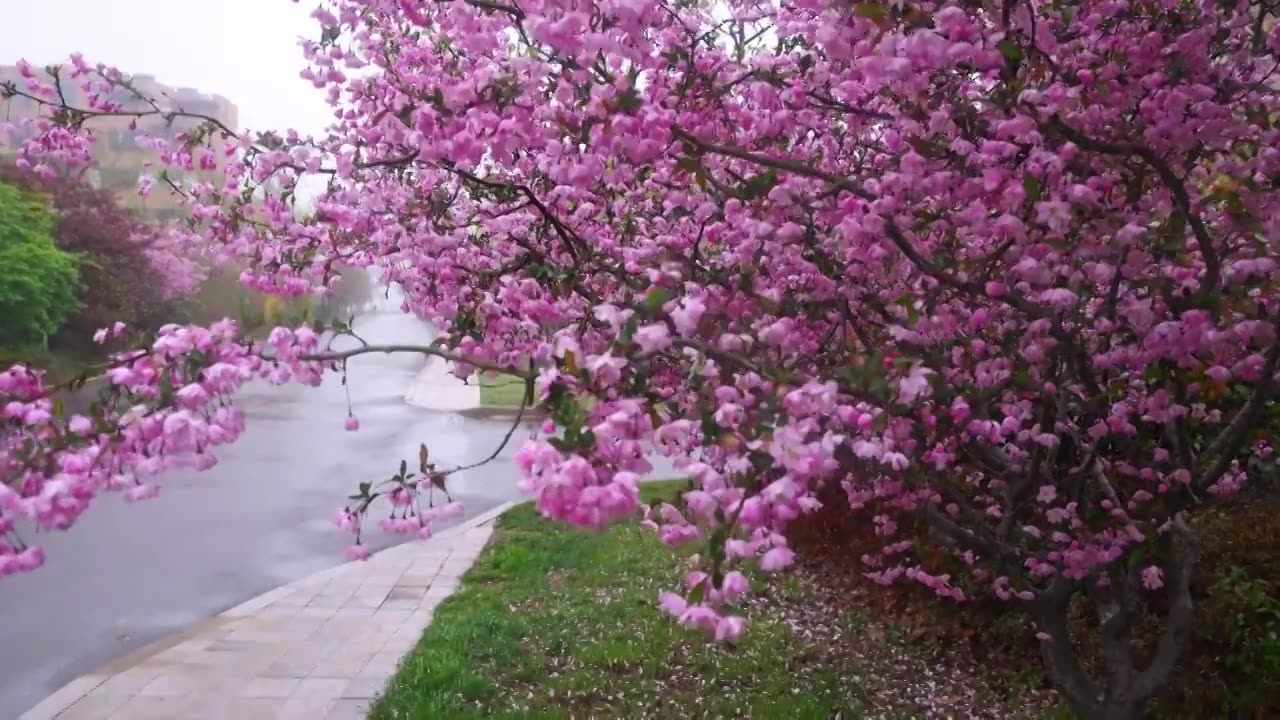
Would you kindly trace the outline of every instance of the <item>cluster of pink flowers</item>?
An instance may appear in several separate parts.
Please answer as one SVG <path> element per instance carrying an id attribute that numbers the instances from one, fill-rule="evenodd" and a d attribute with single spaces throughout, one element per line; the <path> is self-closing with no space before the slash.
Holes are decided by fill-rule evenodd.
<path id="1" fill-rule="evenodd" d="M 70 529 L 101 491 L 120 491 L 127 502 L 153 498 L 161 488 L 155 481 L 166 469 L 185 466 L 205 471 L 216 464 L 215 448 L 236 440 L 245 429 L 245 417 L 230 401 L 235 392 L 254 377 L 278 383 L 294 379 L 313 384 L 320 381 L 323 363 L 304 359 L 318 350 L 318 336 L 308 328 L 275 331 L 265 347 L 242 341 L 234 322 L 224 321 L 208 327 L 169 325 L 161 328 L 149 347 L 118 354 L 105 374 L 106 383 L 89 415 L 55 413 L 54 396 L 60 389 L 46 386 L 42 372 L 16 366 L 0 374 L 0 397 L 3 401 L 4 429 L 0 444 L 0 573 L 35 570 L 45 560 L 42 548 L 24 543 L 21 531 L 24 526 L 46 531 Z M 127 329 L 120 323 L 94 334 L 99 343 L 120 335 Z"/>
<path id="2" fill-rule="evenodd" d="M 954 601 L 984 592 L 1041 609 L 1088 586 L 1129 593 L 1126 558 L 1139 549 L 1155 552 L 1139 581 L 1148 592 L 1185 582 L 1167 532 L 1192 543 L 1181 513 L 1271 471 L 1270 448 L 1251 432 L 1268 421 L 1279 361 L 1280 134 L 1269 121 L 1280 109 L 1274 78 L 1280 35 L 1245 2 L 1137 5 L 1099 0 L 1062 4 L 911 3 L 907 5 L 524 1 L 432 3 L 401 0 L 325 0 L 315 14 L 326 39 L 305 43 L 305 79 L 326 92 L 338 119 L 320 138 L 288 132 L 245 135 L 233 144 L 224 185 L 183 188 L 213 252 L 250 261 L 245 282 L 287 296 L 325 285 L 336 261 L 377 267 L 406 290 L 406 310 L 436 324 L 465 377 L 481 367 L 539 371 L 538 398 L 553 424 L 518 453 L 522 484 L 546 515 L 595 529 L 636 513 L 647 452 L 669 455 L 693 484 L 677 503 L 649 509 L 644 518 L 667 544 L 706 543 L 709 572 L 661 601 L 681 622 L 733 640 L 745 625 L 732 611 L 746 568 L 783 569 L 793 560 L 785 535 L 835 487 L 868 518 L 885 547 L 861 559 L 877 582 L 911 581 Z M 200 386 L 166 410 L 144 409 L 105 419 L 110 437 L 74 462 L 115 467 L 120 452 L 154 466 L 154 444 L 199 452 L 214 427 L 235 428 L 198 414 L 225 389 Z M 49 467 L 17 459 L 10 492 L 60 518 L 87 503 Z M 135 402 L 155 401 L 162 359 L 183 358 L 198 329 L 163 335 L 162 348 L 116 371 Z M 309 339 L 280 330 L 269 343 L 282 365 L 237 355 L 234 372 L 318 382 L 321 366 L 289 362 Z M 44 118 L 23 157 L 76 158 L 84 135 Z M 298 222 L 282 198 L 308 172 L 332 177 L 314 218 Z M 38 400 L 9 414 L 13 439 L 65 434 Z M 173 148 L 168 161 L 185 166 L 204 157 L 199 141 Z M 26 92 L 51 104 L 47 79 L 33 72 Z M 85 76 L 91 89 L 121 76 L 101 67 Z M 929 526 L 933 542 L 902 528 Z"/>

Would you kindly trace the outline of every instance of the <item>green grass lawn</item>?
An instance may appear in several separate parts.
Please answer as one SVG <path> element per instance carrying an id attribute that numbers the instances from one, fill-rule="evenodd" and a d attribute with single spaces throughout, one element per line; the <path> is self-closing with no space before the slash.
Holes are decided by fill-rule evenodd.
<path id="1" fill-rule="evenodd" d="M 483 718 L 781 718 L 787 720 L 966 716 L 974 712 L 992 718 L 1054 718 L 1053 694 L 1018 677 L 1011 681 L 959 650 L 915 637 L 910 628 L 870 618 L 859 602 L 811 574 L 799 570 L 765 585 L 744 612 L 753 623 L 737 648 L 714 644 L 702 635 L 682 628 L 656 608 L 657 594 L 679 582 L 692 557 L 665 549 L 650 532 L 633 523 L 621 524 L 598 536 L 542 520 L 528 503 L 501 517 L 493 538 L 454 595 L 440 605 L 418 645 L 406 657 L 369 715 L 374 720 Z M 672 496 L 680 480 L 642 485 L 646 499 Z"/>
<path id="2" fill-rule="evenodd" d="M 525 383 L 522 379 L 508 375 L 499 375 L 492 377 L 482 374 L 479 381 L 481 407 L 494 408 L 501 408 L 506 407 L 517 408 L 521 405 L 525 392 Z"/>
<path id="3" fill-rule="evenodd" d="M 651 533 L 633 524 L 616 527 L 598 537 L 539 519 L 530 505 L 523 505 L 502 516 L 493 540 L 464 579 L 461 589 L 438 608 L 433 622 L 373 708 L 371 718 L 745 717 L 828 718 L 849 706 L 848 675 L 805 655 L 804 643 L 795 643 L 780 619 L 752 613 L 753 626 L 736 649 L 717 646 L 676 624 L 656 608 L 656 595 L 678 581 L 680 564 L 687 561 L 661 545 Z M 645 494 L 672 491 L 673 484 L 646 485 Z"/>

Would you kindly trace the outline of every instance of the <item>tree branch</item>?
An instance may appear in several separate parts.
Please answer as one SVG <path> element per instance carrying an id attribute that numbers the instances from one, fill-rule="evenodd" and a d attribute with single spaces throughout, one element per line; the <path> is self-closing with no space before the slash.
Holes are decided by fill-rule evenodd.
<path id="1" fill-rule="evenodd" d="M 1200 557 L 1200 542 L 1179 513 L 1171 522 L 1171 532 L 1182 542 L 1182 555 L 1179 562 L 1171 564 L 1169 575 L 1166 579 L 1170 604 L 1165 631 L 1161 636 L 1151 662 L 1147 669 L 1138 674 L 1128 699 L 1136 704 L 1149 698 L 1167 681 L 1181 654 L 1182 647 L 1194 623 L 1194 606 L 1190 591 L 1190 583 L 1193 570 Z"/>
<path id="2" fill-rule="evenodd" d="M 1068 612 L 1071 600 L 1078 591 L 1078 584 L 1058 574 L 1049 586 L 1031 603 L 1039 630 L 1048 637 L 1041 637 L 1040 646 L 1047 673 L 1061 691 L 1074 711 L 1081 717 L 1098 717 L 1100 689 L 1083 669 L 1072 641 L 1068 625 Z"/>
<path id="3" fill-rule="evenodd" d="M 507 445 L 520 425 L 533 393 L 533 379 L 525 379 L 525 392 L 518 411 L 511 425 L 500 444 L 496 447 L 492 453 L 484 459 L 475 463 L 459 466 L 440 473 L 441 476 L 447 476 L 459 472 L 480 467 L 494 460 Z"/>
<path id="4" fill-rule="evenodd" d="M 1137 144 L 1104 142 L 1090 138 L 1069 126 L 1056 115 L 1049 119 L 1049 125 L 1067 139 L 1084 149 L 1110 155 L 1139 157 L 1155 170 L 1162 182 L 1173 196 L 1175 204 L 1186 217 L 1204 259 L 1206 275 L 1203 288 L 1211 292 L 1217 288 L 1221 272 L 1221 262 L 1204 221 L 1193 208 L 1185 183 L 1174 172 L 1171 166 L 1153 150 L 1145 146 Z"/>
<path id="5" fill-rule="evenodd" d="M 412 345 L 388 344 L 386 345 L 367 345 L 343 351 L 330 351 L 299 355 L 297 359 L 310 362 L 335 362 L 366 354 L 376 354 L 411 353 L 434 356 L 458 364 L 470 365 L 482 370 L 511 375 L 529 381 L 535 380 L 538 374 L 530 370 L 523 370 L 472 359 L 465 356 L 434 345 Z M 264 357 L 268 360 L 279 360 L 272 357 Z"/>

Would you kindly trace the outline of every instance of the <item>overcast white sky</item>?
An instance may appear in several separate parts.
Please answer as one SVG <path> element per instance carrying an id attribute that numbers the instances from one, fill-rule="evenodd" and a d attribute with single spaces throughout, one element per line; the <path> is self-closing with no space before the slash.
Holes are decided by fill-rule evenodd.
<path id="1" fill-rule="evenodd" d="M 0 16 L 7 28 L 0 46 L 0 64 L 12 64 L 22 57 L 39 66 L 64 60 L 73 52 L 80 51 L 90 63 L 105 62 L 127 73 L 146 73 L 171 86 L 186 86 L 225 96 L 238 106 L 242 128 L 281 130 L 290 126 L 304 133 L 320 132 L 333 117 L 322 93 L 297 76 L 306 63 L 296 42 L 299 35 L 318 36 L 319 26 L 309 15 L 316 1 L 266 0 L 0 0 Z"/>

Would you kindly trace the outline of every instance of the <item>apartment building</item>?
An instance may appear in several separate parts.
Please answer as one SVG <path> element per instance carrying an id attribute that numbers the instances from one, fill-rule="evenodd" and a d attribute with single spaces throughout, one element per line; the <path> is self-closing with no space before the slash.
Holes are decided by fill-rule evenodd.
<path id="1" fill-rule="evenodd" d="M 178 197 L 158 184 L 146 198 L 137 193 L 139 177 L 144 174 L 154 174 L 158 165 L 156 152 L 139 145 L 139 138 L 149 136 L 171 139 L 199 125 L 201 120 L 183 117 L 169 122 L 159 115 L 139 117 L 95 117 L 85 124 L 94 134 L 94 165 L 85 171 L 85 177 L 94 185 L 115 192 L 122 203 L 156 219 L 169 219 L 181 216 L 183 211 Z M 165 109 L 178 109 L 211 117 L 232 129 L 238 129 L 238 110 L 235 104 L 221 95 L 203 93 L 193 88 L 168 86 L 150 75 L 132 75 L 134 86 Z M 39 109 L 35 102 L 26 98 L 0 99 L 0 122 L 12 122 L 33 116 Z M 218 183 L 225 165 L 224 142 L 216 133 L 212 140 L 217 166 L 214 170 L 195 170 L 187 176 Z M 77 107 L 88 107 L 87 100 L 77 81 L 68 79 L 61 84 L 68 103 Z M 0 152 L 16 147 L 30 131 L 16 127 L 8 133 L 0 132 Z M 152 109 L 146 104 L 122 90 L 114 99 L 127 109 L 143 111 Z M 22 85 L 17 66 L 0 66 L 0 82 L 11 80 Z"/>

